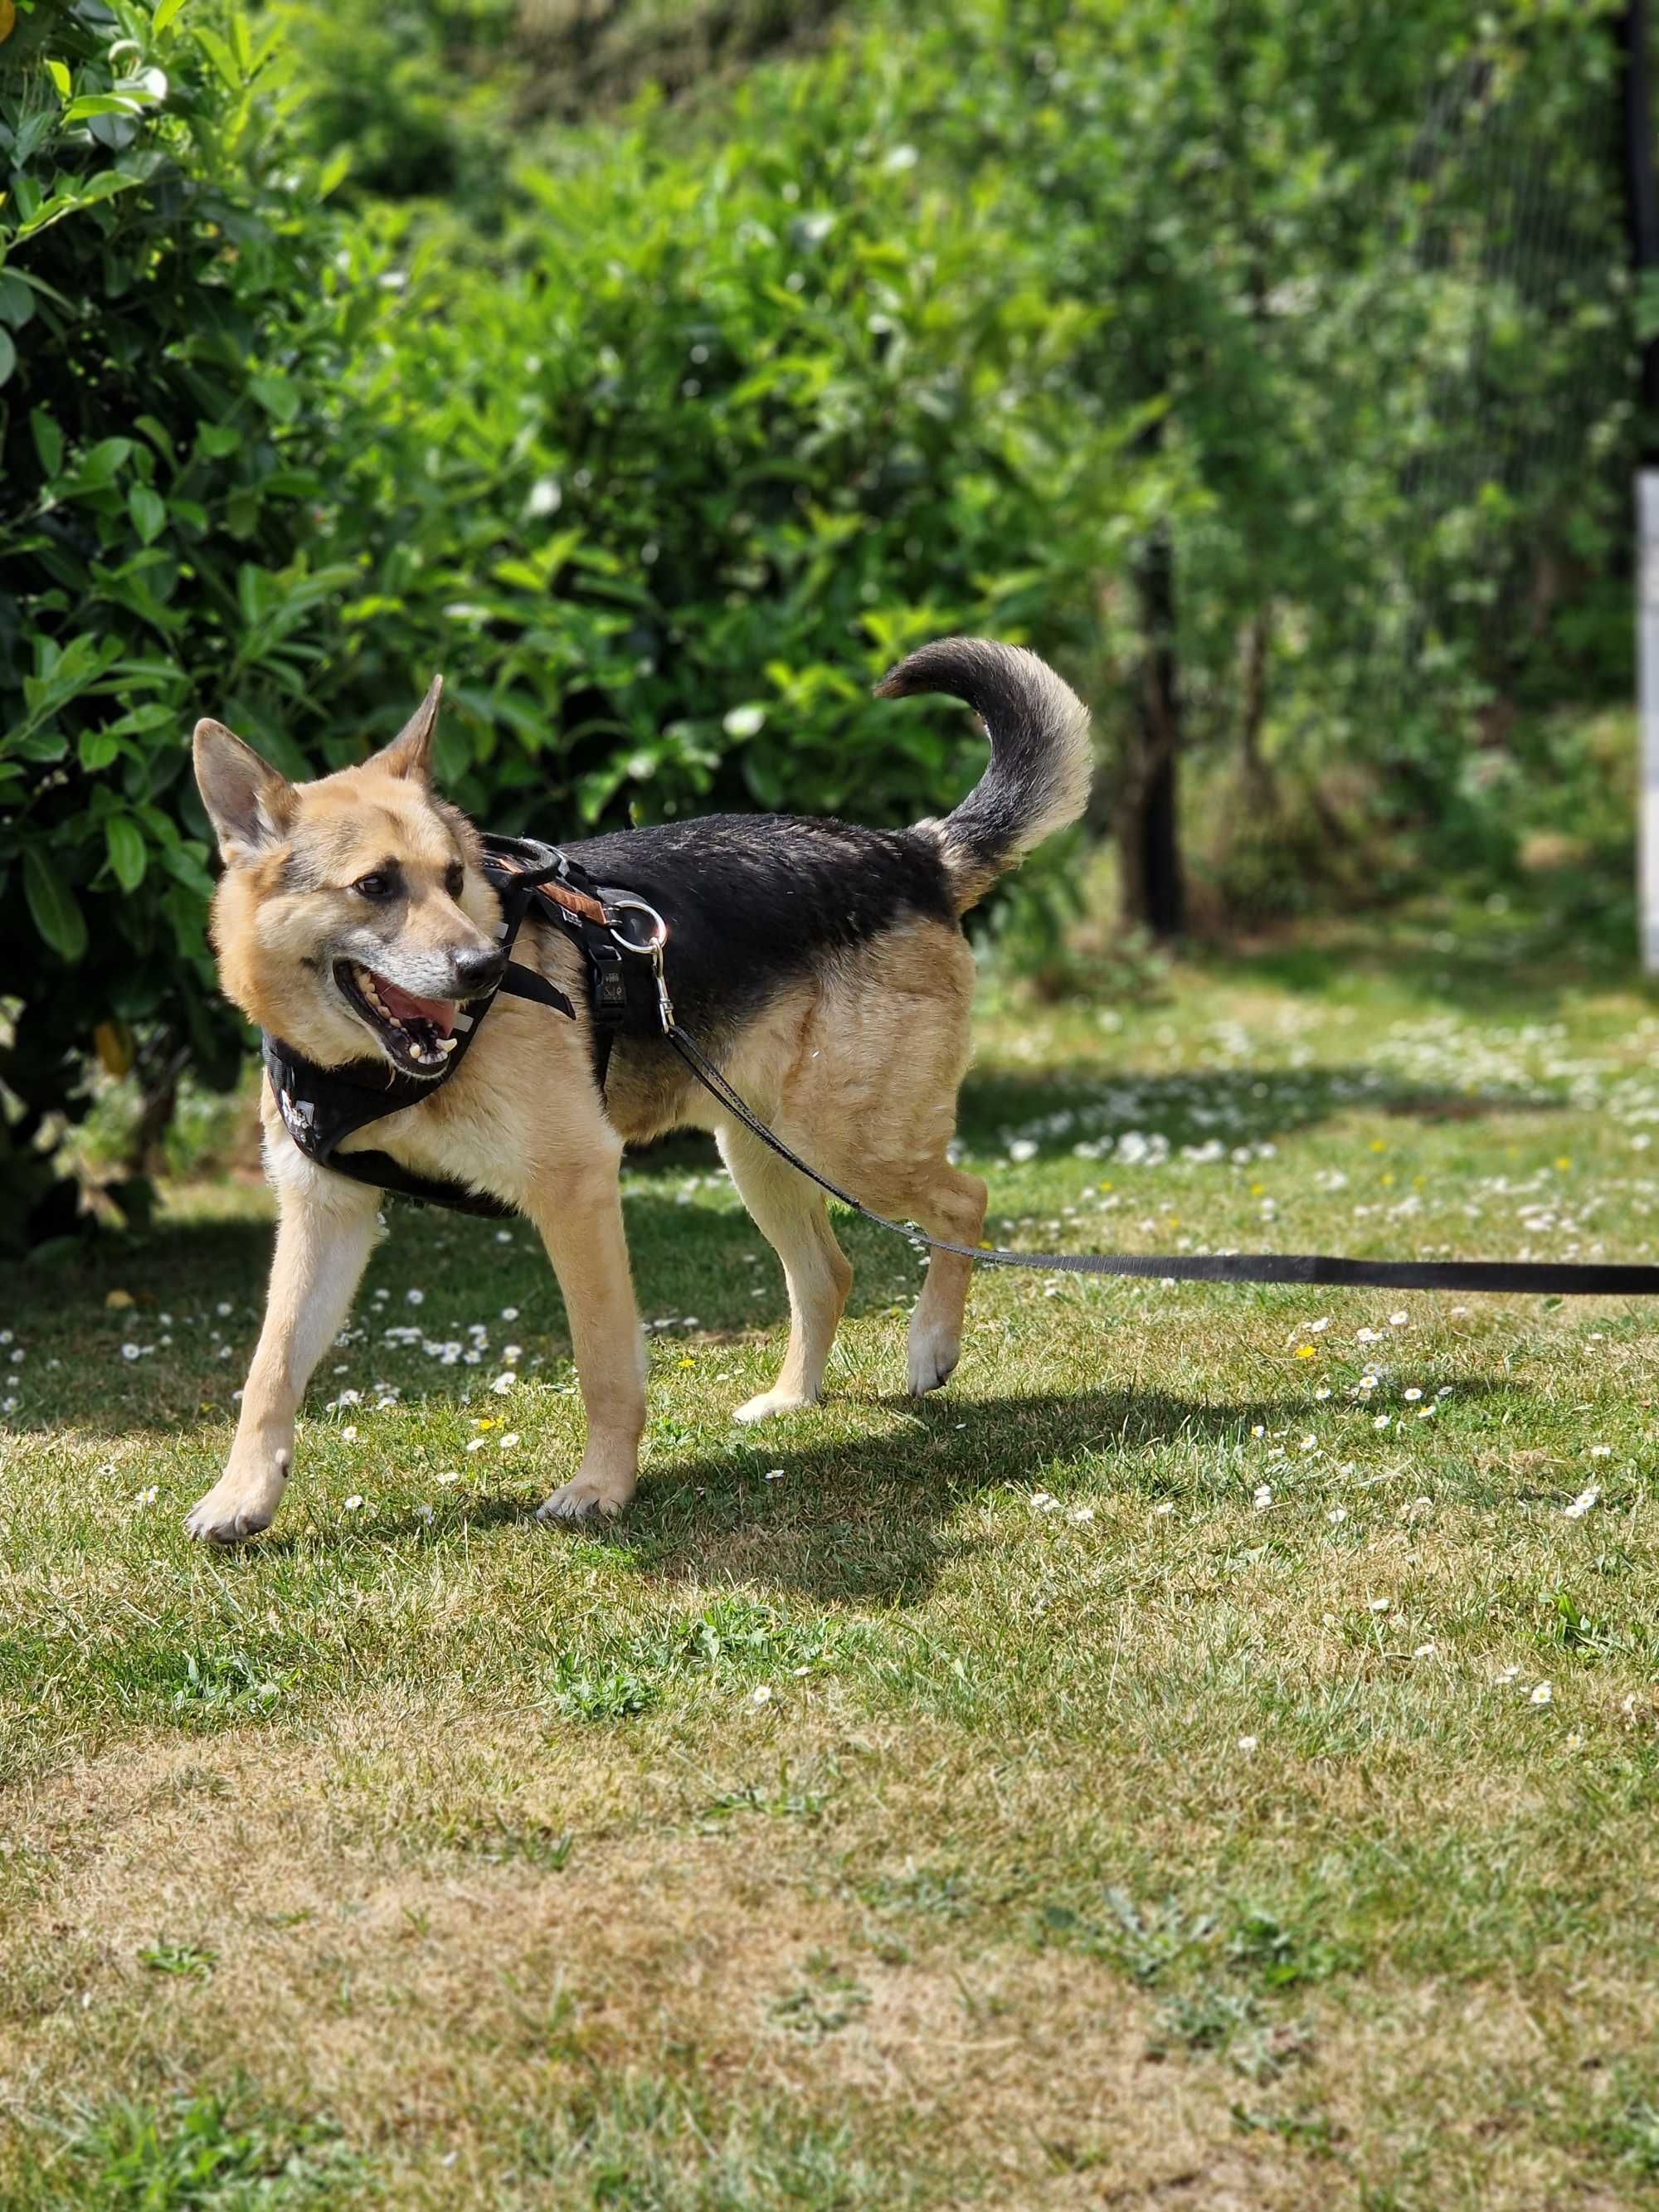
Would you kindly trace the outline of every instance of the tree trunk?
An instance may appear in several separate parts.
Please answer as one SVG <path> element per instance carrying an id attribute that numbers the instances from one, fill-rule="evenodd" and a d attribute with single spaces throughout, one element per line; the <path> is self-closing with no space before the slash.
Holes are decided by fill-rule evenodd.
<path id="1" fill-rule="evenodd" d="M 1260 748 L 1268 701 L 1268 670 L 1272 627 L 1270 613 L 1265 609 L 1254 617 L 1246 631 L 1243 647 L 1242 706 L 1240 732 L 1240 763 L 1246 800 L 1255 805 L 1273 805 L 1276 796 L 1273 775 Z"/>
<path id="2" fill-rule="evenodd" d="M 1130 738 L 1117 824 L 1122 913 L 1127 925 L 1147 928 L 1160 941 L 1177 937 L 1185 925 L 1185 892 L 1179 845 L 1178 777 L 1182 718 L 1175 641 L 1176 590 L 1172 548 L 1167 530 L 1160 527 L 1147 543 L 1137 566 L 1136 584 L 1140 603 L 1144 644 L 1136 714 Z"/>

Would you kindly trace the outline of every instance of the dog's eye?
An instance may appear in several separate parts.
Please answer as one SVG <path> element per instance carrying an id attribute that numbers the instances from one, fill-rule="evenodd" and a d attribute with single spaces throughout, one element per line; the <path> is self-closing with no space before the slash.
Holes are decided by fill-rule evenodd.
<path id="1" fill-rule="evenodd" d="M 445 880 L 446 893 L 453 900 L 459 900 L 465 885 L 465 868 L 459 864 L 453 864 L 447 872 Z"/>
<path id="2" fill-rule="evenodd" d="M 372 901 L 381 901 L 392 896 L 398 888 L 395 878 L 385 872 L 371 872 L 355 881 L 351 887 L 359 895 Z"/>

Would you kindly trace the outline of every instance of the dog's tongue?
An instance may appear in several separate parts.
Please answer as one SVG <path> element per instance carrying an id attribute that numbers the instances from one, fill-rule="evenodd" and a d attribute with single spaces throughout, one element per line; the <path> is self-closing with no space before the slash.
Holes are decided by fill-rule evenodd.
<path id="1" fill-rule="evenodd" d="M 416 1018 L 430 1024 L 446 1037 L 453 1032 L 456 1006 L 454 1001 L 416 997 L 383 979 L 377 979 L 377 985 L 383 1004 L 401 1022 Z"/>

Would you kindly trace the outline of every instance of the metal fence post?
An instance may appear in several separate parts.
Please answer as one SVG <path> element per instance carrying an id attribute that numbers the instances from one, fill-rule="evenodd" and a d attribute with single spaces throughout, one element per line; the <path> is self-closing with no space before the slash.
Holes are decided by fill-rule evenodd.
<path id="1" fill-rule="evenodd" d="M 1642 346 L 1640 393 L 1640 456 L 1636 482 L 1638 699 L 1639 722 L 1639 888 L 1642 956 L 1646 973 L 1659 975 L 1659 334 Z M 1646 0 L 1629 0 L 1616 24 L 1622 51 L 1621 88 L 1626 197 L 1632 261 L 1639 287 L 1659 268 L 1659 181 L 1656 178 L 1649 71 L 1650 54 Z M 1638 290 L 1638 312 L 1647 318 L 1653 309 Z"/>

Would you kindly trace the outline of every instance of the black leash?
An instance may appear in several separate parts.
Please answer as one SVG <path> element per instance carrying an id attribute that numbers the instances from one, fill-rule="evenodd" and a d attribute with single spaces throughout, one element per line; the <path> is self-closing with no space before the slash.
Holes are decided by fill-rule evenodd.
<path id="1" fill-rule="evenodd" d="M 919 1246 L 969 1259 L 977 1264 L 1092 1276 L 1146 1278 L 1200 1282 L 1255 1283 L 1419 1291 L 1548 1294 L 1560 1297 L 1659 1296 L 1659 1265 L 1508 1261 L 1390 1262 L 1313 1254 L 1170 1255 L 1043 1254 L 959 1244 L 878 1214 L 809 1164 L 760 1120 L 677 1022 L 670 1021 L 663 1031 L 666 1040 L 700 1084 L 772 1152 L 860 1217 Z"/>

